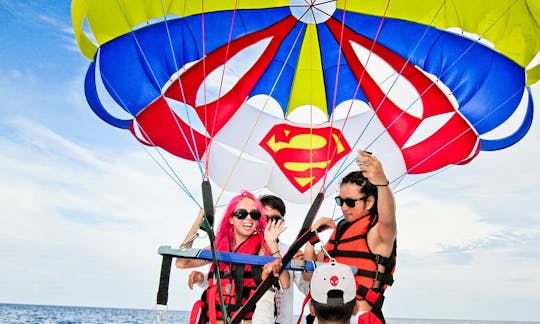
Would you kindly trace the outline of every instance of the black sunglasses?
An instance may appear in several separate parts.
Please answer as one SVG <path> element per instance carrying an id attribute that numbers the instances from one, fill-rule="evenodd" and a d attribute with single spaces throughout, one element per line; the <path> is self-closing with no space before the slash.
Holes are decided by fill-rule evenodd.
<path id="1" fill-rule="evenodd" d="M 266 220 L 269 222 L 278 222 L 278 221 L 283 219 L 283 216 L 277 215 L 272 215 L 270 216 L 266 216 Z"/>
<path id="2" fill-rule="evenodd" d="M 252 219 L 257 221 L 261 218 L 261 214 L 260 211 L 255 209 L 248 212 L 246 209 L 238 209 L 233 212 L 233 216 L 241 220 L 245 219 L 249 214 Z"/>
<path id="3" fill-rule="evenodd" d="M 335 199 L 336 203 L 338 206 L 342 206 L 344 202 L 349 208 L 354 208 L 355 206 L 356 201 L 360 201 L 361 200 L 366 201 L 368 197 L 362 197 L 354 199 L 350 198 L 345 198 L 345 199 L 338 196 L 336 196 Z"/>

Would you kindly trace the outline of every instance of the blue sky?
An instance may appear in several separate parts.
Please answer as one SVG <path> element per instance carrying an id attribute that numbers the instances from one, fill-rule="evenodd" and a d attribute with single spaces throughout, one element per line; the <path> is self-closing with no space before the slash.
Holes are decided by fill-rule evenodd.
<path id="1" fill-rule="evenodd" d="M 88 62 L 79 52 L 72 33 L 69 1 L 18 1 L 0 0 L 0 172 L 0 302 L 41 304 L 153 308 L 159 275 L 160 259 L 156 252 L 159 245 L 174 245 L 182 240 L 198 209 L 155 164 L 136 141 L 127 134 L 106 125 L 93 114 L 86 103 L 83 92 L 83 80 Z M 497 152 L 483 152 L 469 165 L 454 168 L 397 194 L 399 237 L 398 265 L 395 285 L 388 290 L 385 311 L 388 317 L 475 319 L 540 320 L 540 212 L 536 204 L 539 194 L 540 173 L 538 169 L 540 126 L 536 115 L 530 132 L 524 140 L 505 150 Z M 171 281 L 170 308 L 188 309 L 201 292 L 186 289 L 186 271 L 174 270 Z M 304 215 L 307 207 L 291 205 L 288 214 Z M 188 182 L 192 192 L 197 193 L 200 185 L 198 181 Z M 292 223 L 285 234 L 292 239 L 297 228 Z M 177 170 L 188 170 L 192 166 L 178 162 Z M 540 89 L 534 87 L 535 98 L 540 100 Z"/>

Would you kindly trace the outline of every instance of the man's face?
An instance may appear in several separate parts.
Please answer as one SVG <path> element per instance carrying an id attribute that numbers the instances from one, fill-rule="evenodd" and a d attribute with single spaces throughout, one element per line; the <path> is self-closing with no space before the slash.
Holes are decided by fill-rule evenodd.
<path id="1" fill-rule="evenodd" d="M 273 221 L 277 221 L 281 219 L 283 219 L 283 217 L 279 211 L 267 205 L 263 206 L 265 216 L 266 216 L 268 222 Z"/>
<path id="2" fill-rule="evenodd" d="M 345 203 L 342 204 L 341 209 L 345 218 L 346 222 L 352 222 L 363 217 L 369 213 L 369 209 L 373 206 L 374 197 L 365 197 L 365 194 L 361 193 L 360 190 L 361 189 L 358 185 L 350 183 L 345 183 L 340 186 L 339 197 L 343 200 L 347 201 L 351 201 L 355 204 L 352 207 Z"/>

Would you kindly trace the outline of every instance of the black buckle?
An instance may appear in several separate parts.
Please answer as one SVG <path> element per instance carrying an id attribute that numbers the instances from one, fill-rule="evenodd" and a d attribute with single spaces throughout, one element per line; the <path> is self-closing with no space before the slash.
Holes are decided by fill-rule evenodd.
<path id="1" fill-rule="evenodd" d="M 377 254 L 375 256 L 375 260 L 374 260 L 376 264 L 381 265 L 385 265 L 385 257 L 382 256 Z"/>
<path id="2" fill-rule="evenodd" d="M 382 283 L 382 280 L 384 276 L 384 273 L 381 272 L 377 270 L 377 271 L 374 272 L 374 278 L 373 276 L 374 281 L 378 281 L 378 282 Z"/>

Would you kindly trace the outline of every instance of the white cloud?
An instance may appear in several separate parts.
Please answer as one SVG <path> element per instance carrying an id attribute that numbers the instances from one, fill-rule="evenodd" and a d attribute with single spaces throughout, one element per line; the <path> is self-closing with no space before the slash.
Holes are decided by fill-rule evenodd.
<path id="1" fill-rule="evenodd" d="M 7 263 L 0 271 L 5 278 L 15 276 L 16 281 L 1 283 L 2 300 L 16 302 L 75 304 L 85 305 L 85 298 L 71 298 L 80 294 L 75 291 L 81 287 L 78 281 L 89 282 L 97 296 L 99 288 L 111 294 L 110 300 L 104 299 L 101 305 L 145 307 L 136 293 L 133 298 L 119 298 L 135 282 L 145 281 L 140 289 L 148 289 L 147 285 L 157 284 L 159 261 L 156 248 L 162 244 L 174 244 L 180 242 L 186 222 L 190 223 L 197 209 L 148 159 L 144 153 L 125 153 L 121 158 L 99 150 L 89 150 L 32 121 L 18 119 L 7 125 L 11 136 L 0 138 L 0 149 L 3 153 L 0 157 L 0 202 L 1 226 L 0 244 L 5 247 L 0 255 Z M 96 305 L 97 301 L 93 300 L 90 304 Z M 28 291 L 35 292 L 30 297 Z M 54 294 L 55 289 L 62 290 Z"/>

